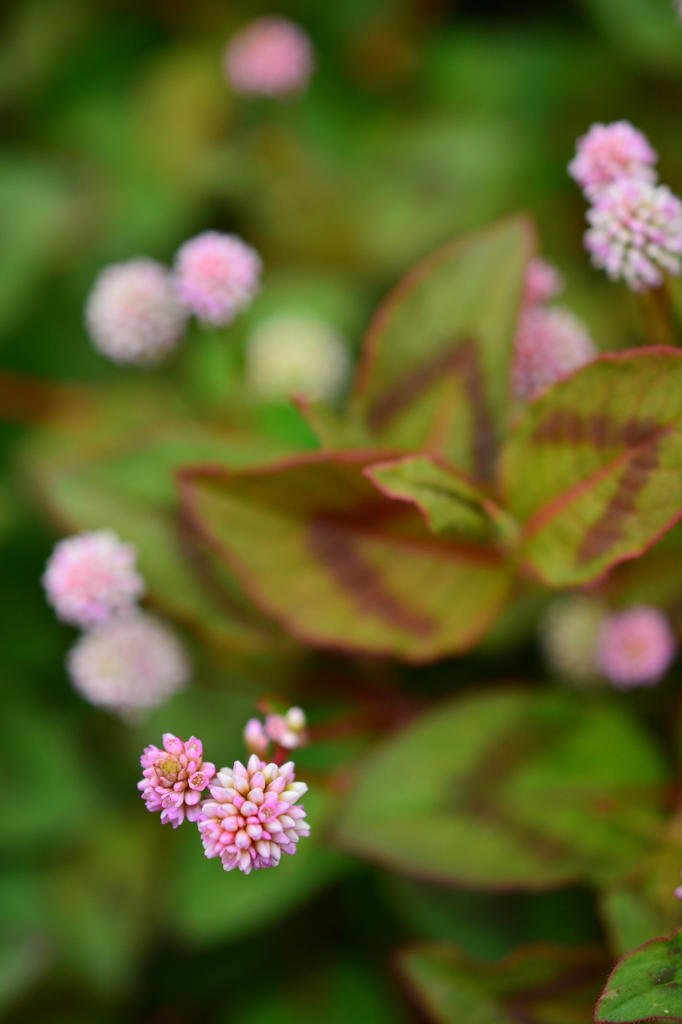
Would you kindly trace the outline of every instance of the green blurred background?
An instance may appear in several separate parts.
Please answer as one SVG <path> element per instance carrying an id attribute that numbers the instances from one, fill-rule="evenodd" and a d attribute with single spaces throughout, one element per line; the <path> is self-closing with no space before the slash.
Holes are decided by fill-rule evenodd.
<path id="1" fill-rule="evenodd" d="M 325 719 L 348 699 L 338 675 L 389 687 L 399 677 L 408 704 L 475 679 L 540 672 L 532 641 L 506 658 L 471 658 L 413 671 L 311 655 L 285 663 L 224 664 L 196 647 L 194 688 L 135 729 L 89 707 L 69 688 L 62 662 L 75 634 L 57 624 L 42 595 L 39 577 L 58 532 L 43 511 L 21 459 L 42 395 L 33 378 L 99 385 L 137 376 L 107 363 L 91 346 L 81 322 L 84 300 L 100 267 L 142 253 L 168 262 L 183 239 L 205 228 L 237 232 L 262 253 L 266 268 L 263 293 L 230 333 L 227 350 L 197 342 L 175 366 L 199 404 L 213 401 L 215 380 L 239 378 L 243 341 L 251 325 L 275 309 L 302 305 L 337 325 L 356 351 L 375 302 L 410 265 L 455 234 L 522 207 L 532 212 L 540 227 L 543 248 L 569 280 L 566 299 L 604 349 L 640 341 L 639 313 L 630 295 L 591 271 L 582 249 L 584 202 L 565 172 L 576 139 L 593 121 L 626 117 L 648 134 L 661 156 L 661 180 L 682 192 L 682 29 L 670 0 L 350 0 L 335 4 L 290 0 L 276 6 L 225 0 L 22 0 L 2 5 L 0 55 L 0 431 L 0 683 L 4 697 L 0 736 L 0 1008 L 8 1021 L 257 1024 L 276 1019 L 282 1024 L 385 1024 L 420 1019 L 392 975 L 391 952 L 409 938 L 452 938 L 476 954 L 495 958 L 521 942 L 543 937 L 579 944 L 601 935 L 591 895 L 581 889 L 531 897 L 460 893 L 372 871 L 319 844 L 276 871 L 237 879 L 203 860 L 194 835 L 169 832 L 145 814 L 135 788 L 140 747 L 168 729 L 197 732 L 224 761 L 240 755 L 240 731 L 259 694 L 276 684 Z M 296 102 L 247 100 L 231 93 L 221 74 L 221 54 L 232 31 L 249 19 L 268 12 L 288 15 L 310 32 L 320 61 L 309 92 Z M 262 407 L 258 425 L 276 444 L 307 444 L 306 430 L 286 406 Z M 351 757 L 368 737 L 321 742 L 300 758 L 312 776 Z"/>

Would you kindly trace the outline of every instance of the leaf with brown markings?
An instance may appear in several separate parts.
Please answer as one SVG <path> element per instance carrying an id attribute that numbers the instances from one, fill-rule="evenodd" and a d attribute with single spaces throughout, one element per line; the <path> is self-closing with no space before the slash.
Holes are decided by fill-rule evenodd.
<path id="1" fill-rule="evenodd" d="M 363 468 L 378 461 L 381 452 L 309 453 L 272 466 L 242 471 L 216 467 L 186 469 L 180 478 L 185 513 L 239 579 L 252 600 L 298 638 L 313 645 L 400 657 L 410 661 L 426 661 L 469 649 L 491 625 L 507 598 L 512 574 L 499 554 L 489 549 L 445 541 L 432 536 L 416 507 L 384 497 L 363 474 Z"/>
<path id="2" fill-rule="evenodd" d="M 439 707 L 386 742 L 358 774 L 357 785 L 339 811 L 334 837 L 344 849 L 393 869 L 436 881 L 484 889 L 543 890 L 581 880 L 604 884 L 637 867 L 658 835 L 661 823 L 660 807 L 665 770 L 658 750 L 636 722 L 615 701 L 586 698 L 559 691 L 535 690 L 518 687 L 471 692 Z"/>
<path id="3" fill-rule="evenodd" d="M 639 556 L 682 516 L 682 351 L 660 347 L 606 355 L 559 384 L 526 410 L 507 446 L 503 461 L 503 481 L 511 513 L 525 525 L 523 544 L 526 561 L 543 581 L 554 586 L 574 586 L 594 580 L 616 563 Z"/>
<path id="4" fill-rule="evenodd" d="M 591 1024 L 594 1003 L 599 992 L 600 984 L 609 965 L 606 953 L 598 947 L 564 947 L 554 943 L 538 943 L 521 947 L 497 962 L 482 961 L 471 956 L 453 944 L 442 942 L 417 945 L 400 950 L 397 960 L 399 969 L 414 996 L 435 1024 L 468 1024 L 475 1021 L 487 1024 L 549 1024 Z"/>
<path id="5" fill-rule="evenodd" d="M 480 481 L 491 478 L 496 451 L 505 427 L 508 395 L 508 371 L 525 267 L 535 248 L 533 228 L 525 218 L 517 217 L 455 240 L 413 269 L 380 306 L 368 331 L 350 409 L 382 444 L 406 450 L 425 450 L 441 453 L 457 466 Z"/>

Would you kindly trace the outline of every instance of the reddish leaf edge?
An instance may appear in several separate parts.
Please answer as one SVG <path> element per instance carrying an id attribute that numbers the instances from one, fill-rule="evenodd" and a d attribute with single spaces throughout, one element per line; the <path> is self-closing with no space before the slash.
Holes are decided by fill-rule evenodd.
<path id="1" fill-rule="evenodd" d="M 532 538 L 543 526 L 561 511 L 611 472 L 618 464 L 627 462 L 632 452 L 651 443 L 649 439 L 637 445 L 633 445 L 607 465 L 599 469 L 585 480 L 580 482 L 538 510 L 526 523 L 521 538 L 521 544 Z M 670 355 L 682 360 L 682 350 L 670 346 L 656 345 L 603 353 L 589 364 L 576 370 L 553 387 L 552 392 L 596 363 L 619 363 L 652 355 Z M 588 581 L 590 585 L 602 582 L 616 565 L 638 559 L 658 543 L 682 518 L 682 508 L 679 513 L 672 517 L 652 539 L 632 553 L 617 557 Z M 523 568 L 531 578 L 553 589 L 565 589 L 565 585 L 553 583 L 531 560 L 524 560 Z M 501 480 L 501 489 L 507 506 L 509 502 L 509 487 L 507 481 Z M 529 403 L 529 408 L 543 401 L 548 392 Z M 661 432 L 665 432 L 669 425 L 661 425 Z"/>
<path id="2" fill-rule="evenodd" d="M 594 1020 L 595 1024 L 616 1024 L 609 1017 L 602 1017 L 598 1016 L 600 1004 L 607 990 L 612 977 L 621 965 L 633 955 L 656 943 L 668 941 L 681 932 L 682 928 L 677 928 L 669 935 L 657 937 L 646 942 L 623 955 L 614 966 L 609 974 L 595 1008 Z M 665 1015 L 634 1019 L 626 1022 L 617 1022 L 617 1024 L 641 1024 L 650 1021 L 682 1021 L 682 1017 Z"/>
<path id="3" fill-rule="evenodd" d="M 301 466 L 330 463 L 350 465 L 377 462 L 396 455 L 395 450 L 375 450 L 315 451 L 286 456 L 271 463 L 245 468 L 232 468 L 213 463 L 191 465 L 178 468 L 174 474 L 179 495 L 181 515 L 198 537 L 222 558 L 239 579 L 247 595 L 262 612 L 280 624 L 293 638 L 310 647 L 351 655 L 396 658 L 406 663 L 420 665 L 430 664 L 454 652 L 443 652 L 432 655 L 397 655 L 393 647 L 371 648 L 345 641 L 325 641 L 307 631 L 273 605 L 248 568 L 232 550 L 219 542 L 205 526 L 197 511 L 191 490 L 193 482 L 200 478 L 218 478 L 229 479 L 270 475 L 284 470 Z M 506 561 L 501 554 L 491 549 L 469 544 L 447 542 L 435 537 L 403 542 L 414 549 L 448 551 L 474 563 L 504 566 Z M 480 639 L 478 630 L 473 633 L 472 646 Z M 507 593 L 498 611 L 506 605 Z"/>
<path id="4" fill-rule="evenodd" d="M 364 334 L 361 346 L 361 355 L 349 397 L 350 408 L 359 404 L 365 393 L 377 359 L 380 341 L 395 309 L 427 276 L 445 262 L 470 239 L 483 232 L 479 230 L 461 234 L 445 243 L 406 272 L 398 282 L 379 303 Z M 516 223 L 526 226 L 529 242 L 527 260 L 531 259 L 538 248 L 538 234 L 533 218 L 524 211 L 495 222 L 488 230 L 501 230 L 506 226 Z M 521 303 L 521 291 L 519 297 L 519 307 Z"/>

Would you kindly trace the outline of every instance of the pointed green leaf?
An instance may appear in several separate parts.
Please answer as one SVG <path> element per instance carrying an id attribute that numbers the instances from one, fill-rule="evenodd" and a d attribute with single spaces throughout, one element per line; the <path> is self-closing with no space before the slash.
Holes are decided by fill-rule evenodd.
<path id="1" fill-rule="evenodd" d="M 483 490 L 476 486 L 458 471 L 428 455 L 414 455 L 377 464 L 366 468 L 365 475 L 388 497 L 414 503 L 423 514 L 431 530 L 437 533 L 449 531 L 483 541 L 491 539 L 504 531 L 508 519 Z"/>
<path id="2" fill-rule="evenodd" d="M 606 355 L 559 384 L 525 411 L 507 446 L 503 461 L 503 477 L 510 512 L 525 524 L 524 551 L 529 564 L 542 580 L 553 586 L 575 586 L 595 579 L 616 563 L 639 555 L 682 516 L 682 352 L 676 349 L 652 348 Z"/>
<path id="3" fill-rule="evenodd" d="M 254 602 L 303 642 L 360 652 L 395 655 L 410 661 L 426 661 L 470 648 L 490 626 L 507 597 L 511 574 L 497 552 L 484 548 L 446 542 L 432 536 L 415 507 L 383 497 L 362 473 L 365 466 L 377 461 L 378 452 L 310 453 L 276 465 L 241 472 L 215 468 L 187 469 L 182 475 L 185 514 L 232 570 Z"/>
<path id="4" fill-rule="evenodd" d="M 432 879 L 478 887 L 544 889 L 583 879 L 605 881 L 636 866 L 657 836 L 661 823 L 659 807 L 664 770 L 657 750 L 618 704 L 561 692 L 503 688 L 463 696 L 437 708 L 387 743 L 360 773 L 357 786 L 341 810 L 335 837 L 343 848 L 389 867 Z"/>
<path id="5" fill-rule="evenodd" d="M 410 271 L 379 307 L 367 334 L 351 408 L 381 444 L 402 449 L 436 451 L 477 479 L 490 478 L 495 454 L 506 420 L 508 393 L 508 370 L 525 266 L 534 251 L 534 230 L 525 218 L 517 217 L 455 240 Z"/>
<path id="6" fill-rule="evenodd" d="M 655 939 L 623 957 L 610 975 L 603 993 L 597 1004 L 594 1020 L 601 1024 L 625 1024 L 649 1020 L 682 1020 L 682 929 L 670 936 Z"/>
<path id="7" fill-rule="evenodd" d="M 446 943 L 434 943 L 411 947 L 399 952 L 398 965 L 410 988 L 434 1024 L 516 1024 L 520 1019 L 535 1024 L 591 1024 L 593 1008 L 608 962 L 604 953 L 597 947 L 568 948 L 551 943 L 521 947 L 498 962 L 481 961 L 469 956 L 456 946 Z"/>

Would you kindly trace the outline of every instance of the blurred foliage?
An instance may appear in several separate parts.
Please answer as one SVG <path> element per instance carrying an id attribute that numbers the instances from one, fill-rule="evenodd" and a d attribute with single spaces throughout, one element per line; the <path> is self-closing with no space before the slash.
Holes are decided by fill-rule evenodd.
<path id="1" fill-rule="evenodd" d="M 663 180 L 682 191 L 682 30 L 671 0 L 353 0 L 335 5 L 283 0 L 276 9 L 306 27 L 319 55 L 310 91 L 295 102 L 247 100 L 231 92 L 220 71 L 224 42 L 241 23 L 271 9 L 253 0 L 10 0 L 0 11 L 0 568 L 1 754 L 6 781 L 0 799 L 0 1008 L 10 1024 L 38 1019 L 48 1024 L 259 1024 L 276 1016 L 285 1024 L 400 1024 L 412 1020 L 583 1022 L 616 956 L 682 925 L 682 908 L 672 895 L 682 862 L 679 816 L 678 663 L 658 689 L 614 696 L 569 694 L 546 684 L 534 630 L 548 591 L 490 561 L 428 604 L 456 534 L 487 544 L 515 540 L 506 511 L 483 496 L 492 464 L 476 466 L 476 412 L 464 373 L 436 376 L 414 405 L 381 422 L 387 392 L 440 348 L 443 319 L 454 336 L 478 331 L 496 442 L 503 439 L 507 367 L 522 268 L 535 242 L 518 209 L 533 215 L 543 249 L 568 278 L 567 300 L 604 350 L 644 342 L 646 323 L 633 296 L 591 271 L 581 247 L 584 204 L 565 171 L 576 137 L 594 121 L 626 117 L 647 133 L 660 153 Z M 193 829 L 164 830 L 145 813 L 135 787 L 140 749 L 167 731 L 198 735 L 220 765 L 242 755 L 241 732 L 259 697 L 274 690 L 307 708 L 315 742 L 297 758 L 314 832 L 282 867 L 244 878 L 204 859 Z M 141 722 L 123 723 L 88 706 L 70 689 L 62 663 L 74 636 L 47 609 L 38 581 L 52 544 L 62 533 L 107 524 L 138 546 L 151 602 L 181 630 L 194 662 L 193 686 Z M 193 328 L 183 348 L 156 374 L 119 369 L 96 354 L 85 333 L 81 310 L 101 266 L 142 253 L 168 262 L 183 239 L 205 228 L 239 232 L 263 254 L 265 286 L 249 311 L 225 332 Z M 434 274 L 384 304 L 347 417 L 339 408 L 256 402 L 244 382 L 244 347 L 255 326 L 275 312 L 313 312 L 337 327 L 357 360 L 373 308 L 409 268 L 441 247 Z M 383 581 L 445 625 L 434 646 L 349 608 L 340 586 L 306 591 L 321 569 L 301 539 L 331 489 L 357 499 L 356 520 L 378 484 L 405 506 L 402 524 L 381 525 L 362 550 L 380 561 Z M 578 443 L 545 454 L 544 494 L 528 418 L 517 427 L 505 458 L 510 508 L 522 521 L 602 465 Z M 619 565 L 595 586 L 614 607 L 642 601 L 663 607 L 682 627 L 682 570 L 678 527 L 639 559 Z M 184 514 L 173 479 L 180 466 L 217 462 L 226 482 L 210 511 L 224 547 L 247 549 L 261 585 L 249 588 L 241 562 L 219 557 Z M 679 937 L 618 968 L 641 1001 L 633 1007 L 607 988 L 599 1019 L 623 1021 L 650 1015 L 652 970 L 676 985 Z M 655 479 L 646 498 L 652 516 L 627 538 L 626 554 L 638 554 L 674 516 L 679 499 Z M 575 564 L 542 534 L 526 556 L 557 586 L 576 583 Z M 330 476 L 270 474 L 258 495 L 249 469 L 297 453 Z M 390 461 L 387 448 L 417 449 L 442 410 L 438 450 L 455 463 Z M 342 471 L 329 449 L 382 449 L 371 475 Z M 603 406 L 615 390 L 602 365 L 572 404 Z M 351 639 L 363 628 L 362 653 L 327 653 L 304 645 Z M 643 388 L 633 372 L 613 415 L 625 417 Z M 677 386 L 668 362 L 656 371 L 674 406 Z M 558 389 L 534 408 L 539 421 L 567 391 Z M 369 649 L 424 662 L 416 667 L 366 655 Z M 293 539 L 301 550 L 282 564 L 271 555 Z"/>

